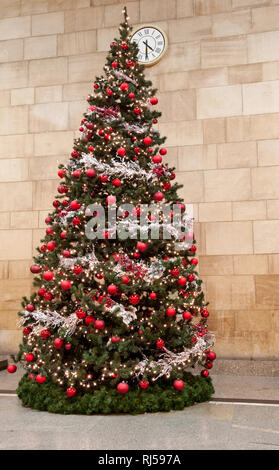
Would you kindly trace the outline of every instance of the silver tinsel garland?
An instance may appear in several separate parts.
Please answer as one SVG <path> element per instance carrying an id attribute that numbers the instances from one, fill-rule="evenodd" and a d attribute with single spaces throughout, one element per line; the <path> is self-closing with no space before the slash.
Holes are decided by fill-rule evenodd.
<path id="1" fill-rule="evenodd" d="M 108 309 L 111 313 L 115 313 L 119 316 L 122 317 L 123 322 L 127 325 L 133 320 L 137 319 L 137 315 L 136 314 L 137 310 L 133 306 L 129 307 L 129 310 L 126 310 L 123 305 L 118 303 L 114 302 L 114 304 L 110 307 Z"/>
<path id="2" fill-rule="evenodd" d="M 119 70 L 113 70 L 113 73 L 117 78 L 126 80 L 126 81 L 130 82 L 136 86 L 137 86 L 137 84 L 136 80 L 133 79 L 124 73 L 123 71 Z"/>
<path id="3" fill-rule="evenodd" d="M 214 345 L 215 339 L 213 334 L 207 332 L 206 336 L 198 337 L 194 346 L 179 353 L 174 353 L 168 349 L 164 348 L 160 358 L 158 361 L 150 361 L 145 356 L 144 360 L 138 363 L 134 370 L 134 374 L 138 379 L 143 376 L 147 368 L 153 370 L 157 369 L 155 374 L 153 374 L 153 382 L 164 376 L 169 376 L 173 369 L 179 367 L 188 367 L 201 360 L 203 355 L 206 350 Z"/>
<path id="4" fill-rule="evenodd" d="M 18 326 L 22 326 L 26 321 L 32 321 L 35 326 L 41 325 L 45 328 L 51 327 L 54 328 L 64 328 L 66 331 L 66 335 L 70 336 L 74 333 L 78 319 L 75 313 L 73 313 L 68 316 L 61 316 L 58 312 L 54 311 L 49 311 L 43 312 L 39 310 L 35 310 L 32 312 L 25 310 L 22 315 L 18 322 Z"/>

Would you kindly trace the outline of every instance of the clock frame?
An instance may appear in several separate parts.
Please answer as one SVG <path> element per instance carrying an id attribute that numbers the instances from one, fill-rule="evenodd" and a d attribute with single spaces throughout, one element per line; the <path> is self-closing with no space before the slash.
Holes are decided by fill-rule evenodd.
<path id="1" fill-rule="evenodd" d="M 160 61 L 165 54 L 167 50 L 168 44 L 168 40 L 166 34 L 162 29 L 157 26 L 149 24 L 145 24 L 140 26 L 134 30 L 133 31 L 131 35 L 131 41 L 133 37 L 138 31 L 139 31 L 143 29 L 150 28 L 155 29 L 162 34 L 162 35 L 164 39 L 164 47 L 162 53 L 155 59 L 149 62 L 146 62 L 138 60 L 138 62 L 146 67 L 149 67 L 154 65 Z"/>

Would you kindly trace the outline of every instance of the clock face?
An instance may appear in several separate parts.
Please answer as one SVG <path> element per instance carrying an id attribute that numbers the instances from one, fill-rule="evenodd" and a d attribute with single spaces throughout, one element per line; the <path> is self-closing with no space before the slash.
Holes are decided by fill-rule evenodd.
<path id="1" fill-rule="evenodd" d="M 146 65 L 152 65 L 160 60 L 166 50 L 167 44 L 167 39 L 165 35 L 159 28 L 152 26 L 142 26 L 133 33 L 131 40 L 137 43 L 139 49 L 138 58 L 139 63 Z"/>

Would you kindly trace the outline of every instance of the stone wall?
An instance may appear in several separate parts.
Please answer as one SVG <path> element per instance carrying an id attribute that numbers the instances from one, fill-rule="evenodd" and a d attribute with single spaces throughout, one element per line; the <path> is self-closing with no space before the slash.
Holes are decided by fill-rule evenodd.
<path id="1" fill-rule="evenodd" d="M 194 203 L 199 254 L 199 268 L 211 306 L 210 324 L 217 336 L 216 349 L 220 357 L 271 358 L 278 356 L 279 258 L 279 0 L 143 0 L 126 2 L 132 24 L 153 23 L 165 30 L 169 39 L 168 52 L 158 64 L 147 71 L 158 90 L 159 108 L 163 113 L 159 126 L 161 133 L 168 136 L 168 161 L 177 167 L 178 180 L 184 184 L 183 195 L 187 203 Z M 101 73 L 108 45 L 117 32 L 123 3 L 115 0 L 0 0 L 0 183 L 0 308 L 0 351 L 7 352 L 14 351 L 21 335 L 15 326 L 21 296 L 30 294 L 32 278 L 29 269 L 34 251 L 44 233 L 44 222 L 57 188 L 57 162 L 65 161 L 68 157 L 94 77 Z"/>

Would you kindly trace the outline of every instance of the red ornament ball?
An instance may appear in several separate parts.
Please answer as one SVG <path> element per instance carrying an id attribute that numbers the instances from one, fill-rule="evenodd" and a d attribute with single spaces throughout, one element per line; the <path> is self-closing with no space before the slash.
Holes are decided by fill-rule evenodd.
<path id="1" fill-rule="evenodd" d="M 33 362 L 35 358 L 35 357 L 32 353 L 28 353 L 27 355 L 26 353 L 25 360 L 28 362 Z"/>
<path id="2" fill-rule="evenodd" d="M 201 371 L 201 376 L 206 377 L 210 376 L 209 375 L 209 371 L 205 369 Z"/>
<path id="3" fill-rule="evenodd" d="M 104 329 L 105 325 L 105 324 L 103 320 L 96 320 L 95 323 L 95 325 L 94 325 L 96 329 L 100 330 Z"/>
<path id="4" fill-rule="evenodd" d="M 187 282 L 187 279 L 184 277 L 180 277 L 177 281 L 180 286 L 185 286 Z"/>
<path id="5" fill-rule="evenodd" d="M 72 397 L 76 395 L 76 389 L 74 387 L 70 387 L 66 390 L 66 394 L 68 397 Z"/>
<path id="6" fill-rule="evenodd" d="M 129 98 L 133 99 L 135 96 L 135 94 L 131 92 L 132 93 L 129 93 L 128 97 L 129 95 Z"/>
<path id="7" fill-rule="evenodd" d="M 176 311 L 175 308 L 171 307 L 168 307 L 166 310 L 166 315 L 170 317 L 172 317 L 176 315 Z"/>
<path id="8" fill-rule="evenodd" d="M 70 204 L 71 211 L 72 210 L 74 211 L 77 210 L 81 207 L 81 205 L 77 200 L 73 200 Z"/>
<path id="9" fill-rule="evenodd" d="M 207 354 L 207 356 L 208 360 L 213 361 L 216 359 L 216 353 L 212 351 L 209 351 Z"/>
<path id="10" fill-rule="evenodd" d="M 94 169 L 90 169 L 86 170 L 86 176 L 90 178 L 94 178 L 96 175 L 96 173 Z"/>
<path id="11" fill-rule="evenodd" d="M 142 389 L 147 389 L 149 386 L 149 382 L 147 381 L 141 381 L 140 380 L 139 385 Z"/>
<path id="12" fill-rule="evenodd" d="M 150 102 L 152 105 L 156 105 L 158 103 L 158 99 L 156 97 L 152 97 L 150 100 Z"/>
<path id="13" fill-rule="evenodd" d="M 43 275 L 43 277 L 46 281 L 50 281 L 53 280 L 54 276 L 54 273 L 51 271 L 45 271 Z"/>
<path id="14" fill-rule="evenodd" d="M 140 295 L 134 294 L 130 296 L 129 299 L 130 303 L 134 305 L 137 305 L 140 301 L 140 297 L 138 296 Z"/>
<path id="15" fill-rule="evenodd" d="M 138 115 L 141 114 L 141 108 L 137 107 L 136 106 L 133 110 L 134 114 Z"/>
<path id="16" fill-rule="evenodd" d="M 65 342 L 61 339 L 63 338 L 56 338 L 53 343 L 53 344 L 56 349 L 60 349 L 63 347 L 64 343 Z"/>
<path id="17" fill-rule="evenodd" d="M 117 292 L 117 286 L 113 284 L 110 284 L 107 289 L 108 293 L 112 295 L 115 295 Z"/>
<path id="18" fill-rule="evenodd" d="M 72 347 L 71 343 L 66 343 L 65 345 L 65 349 L 68 350 L 70 350 Z"/>
<path id="19" fill-rule="evenodd" d="M 120 182 L 122 181 L 117 178 L 112 181 L 113 185 L 117 187 L 121 186 L 122 183 Z"/>
<path id="20" fill-rule="evenodd" d="M 43 376 L 39 374 L 38 376 L 37 374 L 36 381 L 38 383 L 44 383 L 46 381 L 46 377 Z"/>
<path id="21" fill-rule="evenodd" d="M 159 338 L 158 338 L 156 342 L 156 346 L 160 349 L 162 349 L 164 347 L 165 343 L 165 341 L 163 339 Z"/>
<path id="22" fill-rule="evenodd" d="M 127 91 L 129 87 L 129 84 L 127 82 L 123 82 L 120 87 L 122 91 Z"/>
<path id="23" fill-rule="evenodd" d="M 32 328 L 30 327 L 25 327 L 23 331 L 23 333 L 26 337 L 27 336 L 32 332 Z"/>
<path id="24" fill-rule="evenodd" d="M 161 192 L 159 191 L 155 193 L 154 198 L 155 201 L 159 202 L 164 198 L 164 194 Z"/>
<path id="25" fill-rule="evenodd" d="M 146 146 L 147 144 L 147 146 L 151 144 L 152 143 L 152 139 L 148 136 L 149 137 L 145 137 L 143 141 Z"/>
<path id="26" fill-rule="evenodd" d="M 111 338 L 111 342 L 114 343 L 116 343 L 120 341 L 120 337 L 118 336 L 112 336 Z"/>
<path id="27" fill-rule="evenodd" d="M 187 278 L 189 282 L 193 282 L 195 279 L 195 275 L 193 274 L 189 274 Z"/>
<path id="28" fill-rule="evenodd" d="M 181 391 L 184 387 L 184 382 L 182 380 L 178 379 L 174 381 L 173 384 L 174 388 L 177 390 Z"/>
<path id="29" fill-rule="evenodd" d="M 117 387 L 118 392 L 122 394 L 126 394 L 127 393 L 129 389 L 129 385 L 126 383 L 124 382 L 122 382 L 118 384 Z"/>
<path id="30" fill-rule="evenodd" d="M 187 311 L 186 310 L 183 314 L 183 319 L 187 321 L 191 319 L 192 317 L 192 316 L 191 312 Z"/>
<path id="31" fill-rule="evenodd" d="M 10 373 L 15 373 L 17 369 L 17 367 L 13 364 L 12 364 L 7 367 L 7 371 Z"/>
<path id="32" fill-rule="evenodd" d="M 152 300 L 156 300 L 157 296 L 158 295 L 154 292 L 151 292 L 149 296 L 150 299 Z"/>
<path id="33" fill-rule="evenodd" d="M 124 284 L 128 284 L 130 282 L 130 278 L 128 276 L 124 275 L 122 277 L 122 282 L 120 283 Z"/>
<path id="34" fill-rule="evenodd" d="M 41 271 L 41 267 L 36 265 L 32 265 L 30 268 L 31 273 L 36 274 L 40 273 Z"/>
<path id="35" fill-rule="evenodd" d="M 139 242 L 141 241 L 137 242 L 137 247 L 138 251 L 143 252 L 147 249 L 147 244 L 143 242 Z"/>
<path id="36" fill-rule="evenodd" d="M 53 251 L 55 249 L 56 245 L 57 244 L 53 241 L 49 241 L 51 242 L 48 242 L 46 246 L 49 251 Z"/>
<path id="37" fill-rule="evenodd" d="M 155 164 L 158 164 L 162 162 L 162 157 L 159 155 L 155 155 L 152 159 Z"/>
<path id="38" fill-rule="evenodd" d="M 51 335 L 50 331 L 46 329 L 43 329 L 41 332 L 41 337 L 44 339 L 48 339 Z"/>
<path id="39" fill-rule="evenodd" d="M 27 304 L 26 309 L 27 311 L 32 312 L 33 312 L 35 308 L 34 305 L 30 304 Z"/>
<path id="40" fill-rule="evenodd" d="M 77 309 L 76 312 L 76 316 L 80 319 L 84 319 L 86 316 L 86 312 L 82 309 Z"/>
<path id="41" fill-rule="evenodd" d="M 71 281 L 66 280 L 62 280 L 60 284 L 60 285 L 63 291 L 64 290 L 70 290 L 72 285 Z"/>
<path id="42" fill-rule="evenodd" d="M 74 274 L 79 275 L 83 272 L 83 270 L 82 266 L 78 265 L 77 265 L 75 266 L 74 266 L 73 270 Z"/>

